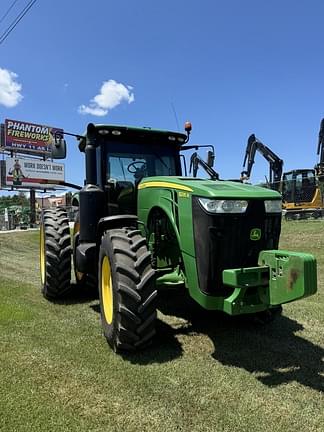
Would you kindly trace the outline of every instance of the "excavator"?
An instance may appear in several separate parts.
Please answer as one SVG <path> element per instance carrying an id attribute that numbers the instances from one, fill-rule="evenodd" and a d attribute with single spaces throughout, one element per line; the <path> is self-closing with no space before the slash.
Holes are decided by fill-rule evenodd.
<path id="1" fill-rule="evenodd" d="M 317 149 L 317 154 L 319 157 L 319 162 L 315 165 L 314 169 L 307 168 L 301 169 L 296 169 L 283 174 L 281 191 L 283 196 L 283 206 L 286 220 L 297 219 L 318 218 L 324 216 L 323 193 L 321 190 L 324 180 L 324 119 L 322 119 L 320 126 Z"/>
<path id="2" fill-rule="evenodd" d="M 243 166 L 244 169 L 246 165 L 246 170 L 241 171 L 241 180 L 245 181 L 249 180 L 254 162 L 256 151 L 260 152 L 263 157 L 268 161 L 269 165 L 269 178 L 267 182 L 269 188 L 274 189 L 272 190 L 280 191 L 281 185 L 281 179 L 283 168 L 283 160 L 278 157 L 270 148 L 265 145 L 252 134 L 251 134 L 248 139 Z"/>
<path id="3" fill-rule="evenodd" d="M 250 178 L 256 152 L 259 151 L 265 159 L 269 162 L 270 172 L 268 183 L 268 187 L 281 192 L 283 200 L 283 212 L 286 220 L 316 218 L 324 216 L 324 210 L 323 199 L 320 185 L 324 183 L 324 119 L 322 119 L 320 127 L 317 150 L 319 161 L 313 169 L 308 168 L 291 170 L 283 173 L 283 161 L 275 153 L 256 138 L 254 134 L 250 135 L 247 145 L 243 166 L 247 165 L 247 169 L 241 172 L 241 180 L 244 181 Z"/>

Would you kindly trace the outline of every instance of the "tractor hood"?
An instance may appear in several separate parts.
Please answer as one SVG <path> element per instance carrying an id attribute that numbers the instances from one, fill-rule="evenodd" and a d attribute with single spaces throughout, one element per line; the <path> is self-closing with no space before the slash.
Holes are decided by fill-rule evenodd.
<path id="1" fill-rule="evenodd" d="M 203 197 L 244 199 L 254 198 L 257 199 L 278 199 L 282 197 L 278 192 L 262 187 L 233 181 L 215 180 L 189 177 L 167 176 L 159 177 L 148 177 L 143 179 L 139 184 L 138 189 L 155 188 L 161 188 L 172 189 L 189 193 Z"/>

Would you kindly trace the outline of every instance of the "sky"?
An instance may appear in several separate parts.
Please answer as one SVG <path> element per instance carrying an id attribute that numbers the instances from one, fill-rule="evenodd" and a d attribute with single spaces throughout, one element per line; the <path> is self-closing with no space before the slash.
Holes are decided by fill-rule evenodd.
<path id="1" fill-rule="evenodd" d="M 89 1 L 65 0 L 38 0 L 4 42 L 0 44 L 0 123 L 7 118 L 60 127 L 68 132 L 83 133 L 88 122 L 139 126 L 182 131 L 185 120 L 192 123 L 191 144 L 213 144 L 216 152 L 215 167 L 223 179 L 238 178 L 241 172 L 247 140 L 252 133 L 284 160 L 284 170 L 299 168 L 313 168 L 317 160 L 316 149 L 320 122 L 324 114 L 324 65 L 322 28 L 324 12 L 324 2 L 320 0 L 301 1 L 229 0 L 166 0 L 159 2 L 144 0 L 95 0 Z M 84 156 L 78 152 L 76 140 L 68 136 L 68 156 L 66 162 L 66 181 L 82 184 L 84 177 Z M 6 18 L 1 19 L 14 0 L 0 0 L 0 35 L 6 29 L 29 0 L 18 0 Z M 270 168 L 261 155 L 256 155 L 251 179 L 253 183 L 263 182 Z"/>

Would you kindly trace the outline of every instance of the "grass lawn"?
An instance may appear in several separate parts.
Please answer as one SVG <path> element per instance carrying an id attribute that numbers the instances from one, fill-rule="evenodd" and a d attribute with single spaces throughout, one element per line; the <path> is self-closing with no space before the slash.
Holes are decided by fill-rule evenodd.
<path id="1" fill-rule="evenodd" d="M 40 294 L 38 255 L 38 232 L 0 234 L 0 431 L 108 431 L 171 431 L 281 431 L 324 431 L 324 221 L 297 221 L 283 224 L 281 248 L 310 252 L 317 256 L 319 289 L 315 296 L 284 306 L 283 315 L 270 324 L 264 326 L 249 320 L 235 319 L 218 314 L 206 314 L 190 319 L 186 310 L 180 307 L 174 308 L 171 314 L 159 312 L 158 331 L 155 344 L 144 352 L 126 357 L 118 356 L 111 351 L 102 335 L 98 310 L 98 300 L 79 295 L 62 304 L 49 303 Z"/>

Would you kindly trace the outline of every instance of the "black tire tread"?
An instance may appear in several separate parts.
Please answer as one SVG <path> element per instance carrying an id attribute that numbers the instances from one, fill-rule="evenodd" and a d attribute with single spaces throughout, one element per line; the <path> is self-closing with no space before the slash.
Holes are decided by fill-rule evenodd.
<path id="1" fill-rule="evenodd" d="M 115 279 L 112 284 L 116 287 L 116 294 L 118 305 L 114 310 L 115 315 L 113 320 L 114 332 L 105 332 L 105 325 L 104 330 L 106 338 L 115 351 L 133 351 L 137 349 L 142 348 L 150 343 L 155 334 L 156 308 L 157 292 L 155 286 L 155 272 L 151 266 L 151 255 L 148 250 L 146 240 L 137 229 L 127 227 L 126 228 L 107 230 L 102 237 L 111 244 L 111 249 L 114 255 L 109 257 Z"/>
<path id="2" fill-rule="evenodd" d="M 71 238 L 68 218 L 64 209 L 58 208 L 53 209 L 47 209 L 43 211 L 42 221 L 45 239 L 45 263 L 46 269 L 45 282 L 42 287 L 42 292 L 45 298 L 52 300 L 60 298 L 66 294 L 70 290 L 71 272 Z"/>

